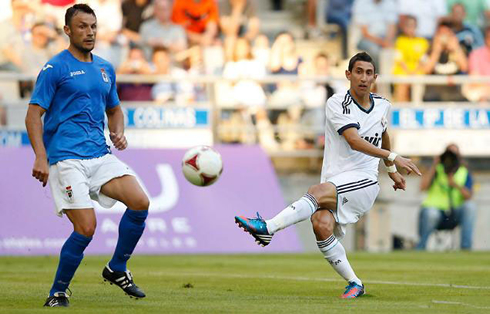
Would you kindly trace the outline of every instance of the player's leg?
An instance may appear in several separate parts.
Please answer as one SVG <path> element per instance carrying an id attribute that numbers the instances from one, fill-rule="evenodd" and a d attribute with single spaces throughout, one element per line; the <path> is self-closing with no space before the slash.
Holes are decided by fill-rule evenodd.
<path id="1" fill-rule="evenodd" d="M 134 176 L 128 175 L 124 176 L 115 178 L 103 185 L 100 192 L 106 196 L 119 201 L 125 204 L 127 208 L 119 224 L 119 235 L 118 240 L 114 254 L 111 260 L 105 268 L 103 272 L 103 277 L 111 282 L 121 287 L 128 295 L 140 298 L 146 295 L 133 283 L 131 274 L 126 267 L 127 262 L 131 256 L 145 228 L 145 222 L 148 215 L 149 201 L 148 197 L 139 184 Z"/>
<path id="2" fill-rule="evenodd" d="M 343 246 L 335 236 L 334 231 L 336 224 L 332 211 L 328 210 L 317 210 L 311 218 L 312 223 L 317 242 L 318 247 L 326 259 L 338 274 L 344 278 L 349 283 L 344 294 L 341 296 L 344 298 L 354 298 L 364 294 L 364 287 L 361 280 L 355 274 L 347 258 L 345 250 Z"/>
<path id="3" fill-rule="evenodd" d="M 55 307 L 56 306 L 68 306 L 68 296 L 66 292 L 71 281 L 84 256 L 83 252 L 91 241 L 96 227 L 96 220 L 94 211 L 91 207 L 84 209 L 78 209 L 64 210 L 73 225 L 74 230 L 70 236 L 65 242 L 61 250 L 59 262 L 53 285 L 52 286 L 47 300 L 45 306 Z"/>
<path id="4" fill-rule="evenodd" d="M 84 161 L 78 160 L 65 160 L 52 165 L 50 169 L 49 183 L 57 211 L 60 216 L 65 213 L 73 225 L 74 230 L 66 241 L 61 249 L 59 263 L 55 278 L 47 300 L 45 306 L 55 307 L 62 306 L 68 306 L 68 297 L 66 291 L 83 257 L 83 252 L 92 239 L 96 226 L 96 220 L 92 202 L 89 196 L 88 181 L 83 165 Z"/>
<path id="5" fill-rule="evenodd" d="M 281 211 L 276 216 L 269 220 L 265 220 L 257 213 L 257 218 L 248 218 L 236 215 L 235 220 L 238 225 L 253 236 L 256 240 L 256 242 L 264 246 L 270 243 L 273 234 L 280 230 L 307 219 L 320 207 L 326 208 L 329 206 L 335 206 L 336 202 L 336 190 L 333 184 L 328 182 L 311 186 L 305 195 Z"/>
<path id="6" fill-rule="evenodd" d="M 431 234 L 437 227 L 441 221 L 443 217 L 442 211 L 436 208 L 422 208 L 419 217 L 419 232 L 420 240 L 415 249 L 421 250 L 425 250 L 428 239 Z"/>

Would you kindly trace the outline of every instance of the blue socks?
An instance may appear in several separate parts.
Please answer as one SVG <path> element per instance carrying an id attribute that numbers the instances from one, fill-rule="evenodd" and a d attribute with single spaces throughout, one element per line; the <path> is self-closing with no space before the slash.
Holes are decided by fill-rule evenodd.
<path id="1" fill-rule="evenodd" d="M 109 263 L 110 268 L 115 271 L 126 271 L 126 264 L 130 257 L 140 238 L 143 233 L 145 226 L 145 221 L 148 215 L 148 210 L 132 210 L 128 208 L 121 219 L 119 226 L 119 236 L 116 248 L 113 257 Z"/>
<path id="2" fill-rule="evenodd" d="M 54 282 L 49 294 L 51 297 L 56 292 L 65 292 L 69 285 L 79 265 L 83 258 L 83 252 L 93 238 L 86 237 L 74 231 L 66 241 L 61 250 L 59 263 Z"/>

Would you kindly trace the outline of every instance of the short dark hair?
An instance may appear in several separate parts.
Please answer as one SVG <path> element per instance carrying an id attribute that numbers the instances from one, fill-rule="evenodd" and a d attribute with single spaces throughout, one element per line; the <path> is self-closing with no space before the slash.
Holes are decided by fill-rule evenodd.
<path id="1" fill-rule="evenodd" d="M 85 13 L 90 14 L 96 17 L 94 10 L 88 5 L 86 4 L 76 4 L 69 8 L 68 8 L 65 14 L 65 25 L 68 27 L 73 17 L 74 16 L 80 11 Z"/>
<path id="2" fill-rule="evenodd" d="M 361 61 L 368 62 L 372 64 L 374 68 L 374 72 L 376 73 L 376 66 L 372 58 L 368 53 L 364 52 L 359 52 L 361 53 L 358 53 L 351 58 L 348 65 L 348 71 L 351 72 L 354 66 L 354 65 L 357 61 Z"/>

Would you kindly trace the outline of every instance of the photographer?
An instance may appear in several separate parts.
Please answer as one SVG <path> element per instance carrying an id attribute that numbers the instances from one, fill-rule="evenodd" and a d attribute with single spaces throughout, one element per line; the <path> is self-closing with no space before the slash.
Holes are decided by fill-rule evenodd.
<path id="1" fill-rule="evenodd" d="M 431 233 L 435 230 L 451 230 L 457 226 L 461 226 L 461 248 L 470 250 L 472 245 L 472 237 L 476 211 L 474 203 L 470 201 L 472 194 L 472 187 L 473 183 L 471 174 L 467 168 L 462 162 L 458 146 L 454 144 L 449 144 L 442 155 L 435 158 L 434 162 L 428 174 L 422 177 L 421 190 L 427 191 L 427 196 L 422 204 L 422 208 L 419 219 L 419 231 L 420 241 L 417 246 L 417 249 L 425 249 L 427 241 Z"/>

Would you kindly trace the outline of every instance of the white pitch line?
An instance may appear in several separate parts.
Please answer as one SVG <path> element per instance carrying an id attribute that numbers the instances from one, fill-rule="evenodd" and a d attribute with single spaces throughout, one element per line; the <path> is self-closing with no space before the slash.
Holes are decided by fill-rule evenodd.
<path id="1" fill-rule="evenodd" d="M 456 305 L 458 305 L 470 307 L 480 309 L 490 309 L 490 307 L 486 307 L 478 306 L 466 303 L 460 302 L 448 301 L 444 301 L 432 300 L 432 303 L 439 304 Z"/>
<path id="2" fill-rule="evenodd" d="M 314 278 L 295 276 L 294 277 L 288 276 L 263 275 L 259 276 L 255 275 L 226 274 L 206 273 L 182 273 L 150 272 L 150 275 L 168 275 L 175 276 L 181 275 L 194 276 L 211 277 L 236 278 L 263 279 L 289 280 L 294 281 L 306 281 L 329 282 L 345 282 L 341 279 L 323 278 Z M 475 289 L 490 290 L 490 286 L 473 286 L 465 285 L 443 284 L 422 283 L 412 282 L 379 281 L 377 280 L 364 280 L 364 282 L 373 284 L 394 285 L 416 286 L 439 287 L 446 288 L 469 289 Z"/>

